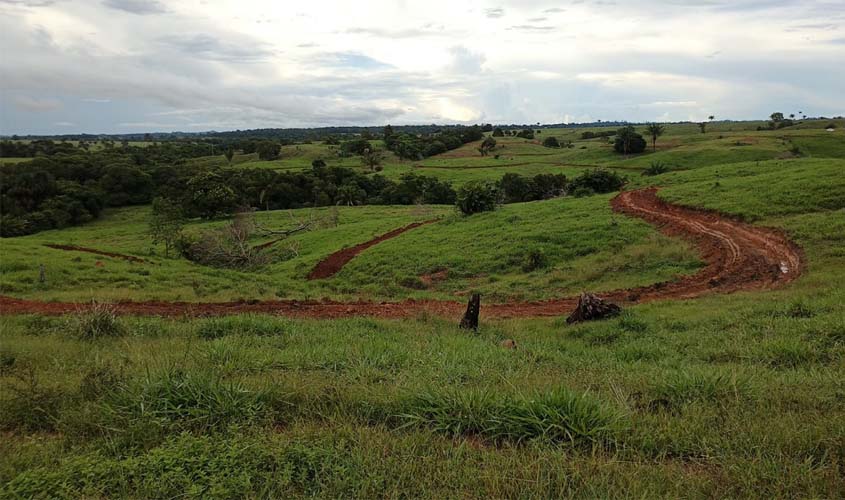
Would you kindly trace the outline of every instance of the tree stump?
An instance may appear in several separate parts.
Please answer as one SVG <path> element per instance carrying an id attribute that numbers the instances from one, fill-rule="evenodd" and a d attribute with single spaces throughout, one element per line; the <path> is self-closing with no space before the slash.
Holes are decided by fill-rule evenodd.
<path id="1" fill-rule="evenodd" d="M 467 329 L 476 330 L 478 329 L 480 306 L 480 294 L 475 293 L 470 296 L 466 311 L 459 325 L 461 329 Z"/>
<path id="2" fill-rule="evenodd" d="M 566 321 L 569 324 L 585 321 L 601 319 L 618 315 L 622 311 L 618 305 L 605 301 L 590 293 L 583 293 L 580 297 L 577 307 L 569 316 Z"/>

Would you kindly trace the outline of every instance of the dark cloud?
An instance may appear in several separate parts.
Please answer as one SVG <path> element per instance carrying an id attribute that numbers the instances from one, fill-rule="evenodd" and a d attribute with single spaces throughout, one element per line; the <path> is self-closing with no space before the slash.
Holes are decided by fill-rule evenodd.
<path id="1" fill-rule="evenodd" d="M 103 5 L 110 8 L 120 10 L 134 14 L 141 15 L 160 14 L 168 12 L 165 5 L 155 0 L 104 0 Z"/>
<path id="2" fill-rule="evenodd" d="M 484 13 L 486 17 L 491 18 L 500 18 L 504 16 L 505 14 L 504 9 L 500 8 L 489 8 L 484 10 Z"/>

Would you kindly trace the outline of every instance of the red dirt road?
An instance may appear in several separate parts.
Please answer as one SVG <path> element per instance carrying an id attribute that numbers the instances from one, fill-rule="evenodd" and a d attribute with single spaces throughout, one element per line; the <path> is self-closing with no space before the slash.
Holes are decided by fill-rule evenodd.
<path id="1" fill-rule="evenodd" d="M 803 254 L 800 248 L 775 229 L 752 226 L 714 212 L 669 204 L 656 197 L 655 188 L 620 193 L 611 203 L 615 211 L 643 219 L 654 225 L 664 234 L 685 239 L 696 245 L 706 266 L 693 275 L 681 277 L 676 280 L 637 288 L 599 294 L 604 298 L 624 304 L 670 299 L 689 299 L 709 293 L 728 293 L 736 291 L 774 288 L 794 280 L 803 270 Z M 445 316 L 459 317 L 463 310 L 464 303 L 436 300 L 407 300 L 398 302 L 260 301 L 215 303 L 159 302 L 120 302 L 115 304 L 117 311 L 124 314 L 172 316 L 211 316 L 248 313 L 264 313 L 303 318 L 336 318 L 358 316 L 374 316 L 388 318 L 408 317 L 424 312 Z M 555 316 L 567 314 L 577 304 L 576 296 L 535 302 L 518 302 L 499 304 L 482 304 L 482 315 L 489 318 Z M 85 304 L 42 302 L 0 296 L 0 314 L 38 313 L 45 314 L 62 314 L 84 308 Z M 373 243 L 386 239 L 384 234 Z"/>
<path id="2" fill-rule="evenodd" d="M 361 252 L 379 243 L 397 236 L 407 231 L 423 225 L 435 222 L 435 220 L 412 223 L 406 226 L 388 232 L 378 237 L 364 243 L 335 252 L 319 262 L 311 272 L 307 275 L 307 280 L 323 279 L 331 277 L 341 270 L 346 264 Z"/>

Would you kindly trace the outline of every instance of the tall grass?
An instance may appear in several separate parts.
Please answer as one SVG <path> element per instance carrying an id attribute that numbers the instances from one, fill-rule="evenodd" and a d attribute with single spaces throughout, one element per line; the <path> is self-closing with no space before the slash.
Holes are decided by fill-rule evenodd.
<path id="1" fill-rule="evenodd" d="M 588 444 L 592 445 L 613 443 L 619 436 L 624 426 L 623 414 L 607 405 L 598 402 L 586 394 L 577 394 L 561 388 L 549 392 L 537 394 L 532 397 L 504 397 L 499 393 L 482 389 L 450 390 L 424 393 L 413 396 L 404 404 L 404 411 L 400 416 L 407 426 L 424 426 L 436 431 L 456 436 L 463 435 L 475 435 L 494 441 L 522 442 L 532 440 L 567 444 L 575 446 Z"/>

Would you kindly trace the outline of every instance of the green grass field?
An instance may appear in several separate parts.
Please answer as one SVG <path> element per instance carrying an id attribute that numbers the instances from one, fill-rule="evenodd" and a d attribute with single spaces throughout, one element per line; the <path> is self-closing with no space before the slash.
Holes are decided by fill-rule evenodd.
<path id="1" fill-rule="evenodd" d="M 845 490 L 845 164 L 842 125 L 833 134 L 816 127 L 757 133 L 758 123 L 713 123 L 704 135 L 688 126 L 672 126 L 656 152 L 621 160 L 599 142 L 533 157 L 546 148 L 513 140 L 514 161 L 575 175 L 587 164 L 613 165 L 629 176 L 630 188 L 661 185 L 660 196 L 675 203 L 711 209 L 785 231 L 806 252 L 805 274 L 784 288 L 630 306 L 619 318 L 570 326 L 561 318 L 485 320 L 476 334 L 457 329 L 457 319 L 422 314 L 410 319 L 297 320 L 251 315 L 211 318 L 111 317 L 107 311 L 61 317 L 1 316 L 0 325 L 0 497 L 172 497 L 653 498 L 840 498 Z M 696 270 L 700 264 L 690 245 L 660 235 L 653 226 L 610 212 L 610 194 L 503 206 L 493 213 L 459 218 L 451 207 L 348 207 L 337 209 L 338 224 L 295 236 L 300 254 L 256 272 L 217 271 L 149 251 L 144 207 L 114 210 L 90 225 L 2 240 L 1 294 L 47 300 L 174 299 L 200 301 L 240 298 L 463 298 L 470 291 L 480 291 L 486 300 L 513 298 L 533 299 L 651 283 Z M 310 283 L 302 279 L 321 257 L 411 221 L 441 219 L 366 250 L 333 278 Z M 504 167 L 487 167 L 490 158 L 444 158 L 386 165 L 385 173 L 441 162 L 446 179 L 497 178 Z M 150 259 L 150 266 L 43 247 L 45 242 L 83 245 Z M 545 269 L 524 272 L 524 256 L 540 249 L 549 261 Z M 651 178 L 638 172 L 659 156 L 673 170 Z M 289 225 L 288 212 L 259 213 L 265 224 Z M 445 271 L 445 278 L 428 286 L 420 276 Z M 38 264 L 47 264 L 47 284 L 38 284 Z M 461 168 L 460 160 L 486 166 L 478 169 Z M 517 349 L 502 348 L 503 339 L 514 339 Z"/>

